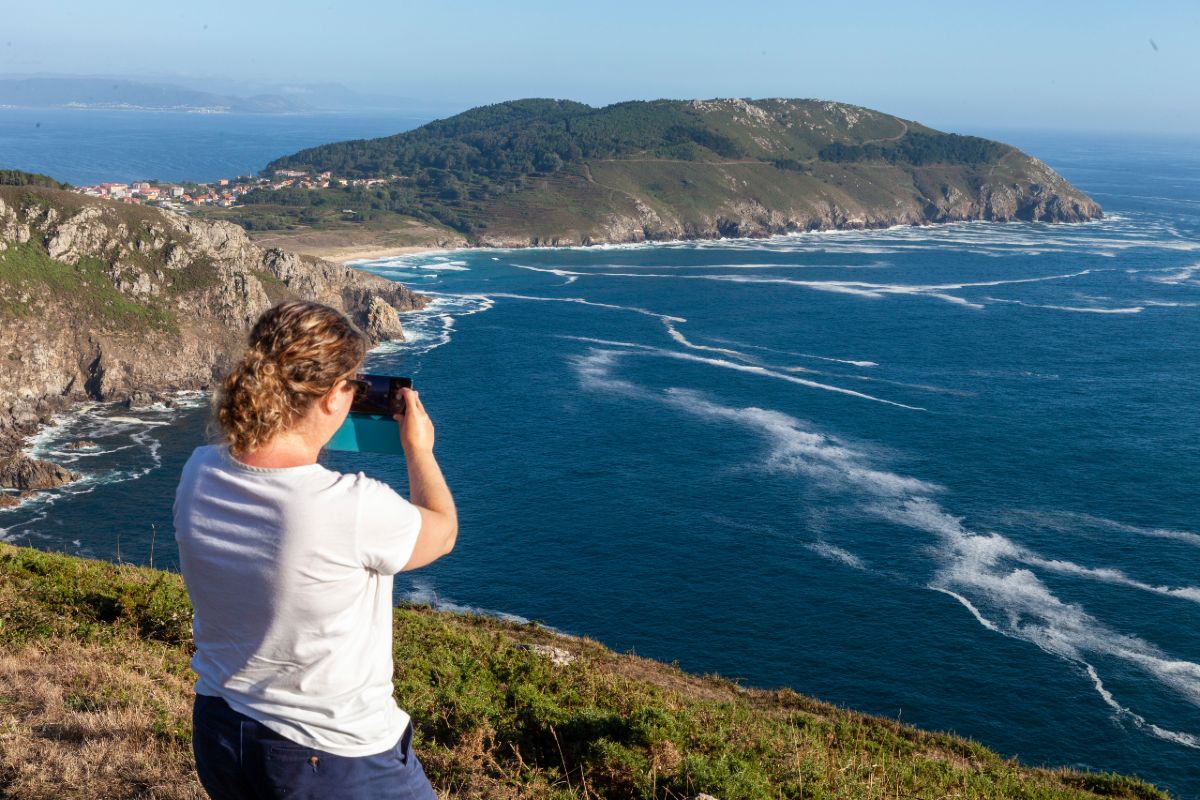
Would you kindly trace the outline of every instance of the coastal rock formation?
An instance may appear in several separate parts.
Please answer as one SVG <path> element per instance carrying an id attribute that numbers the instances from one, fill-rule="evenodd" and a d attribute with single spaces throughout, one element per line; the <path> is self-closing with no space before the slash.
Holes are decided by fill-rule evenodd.
<path id="1" fill-rule="evenodd" d="M 0 460 L 0 486 L 25 490 L 36 490 L 53 488 L 78 479 L 80 475 L 50 462 L 17 454 Z"/>
<path id="2" fill-rule="evenodd" d="M 206 222 L 151 208 L 95 200 L 55 188 L 0 186 L 0 408 L 0 459 L 14 456 L 24 436 L 74 402 L 83 400 L 126 401 L 133 407 L 163 401 L 171 391 L 208 388 L 244 346 L 249 327 L 272 303 L 289 298 L 313 299 L 341 309 L 375 342 L 404 338 L 398 312 L 421 308 L 428 300 L 391 281 L 315 258 L 258 247 L 239 226 L 223 222 Z M 0 486 L 43 489 L 73 478 L 67 470 L 17 457 L 2 462 Z"/>
<path id="3" fill-rule="evenodd" d="M 809 231 L 884 228 L 899 225 L 921 225 L 967 221 L 1078 223 L 1103 217 L 1102 208 L 1039 161 L 1022 156 L 1034 165 L 1031 176 L 1003 183 L 978 182 L 965 169 L 945 170 L 941 182 L 931 187 L 911 176 L 890 175 L 891 196 L 887 203 L 877 203 L 848 192 L 830 191 L 829 183 L 791 201 L 784 207 L 766 205 L 755 195 L 720 199 L 707 211 L 692 205 L 685 211 L 667 208 L 654 209 L 632 197 L 624 211 L 614 210 L 592 224 L 544 234 L 528 232 L 528 222 L 514 228 L 495 224 L 475 238 L 478 245 L 495 247 L 564 246 L 729 238 L 756 238 Z M 735 174 L 746 171 L 740 166 L 707 165 L 707 169 Z M 747 194 L 769 195 L 767 187 L 747 190 Z M 876 167 L 876 172 L 901 172 L 897 167 Z M 751 175 L 744 185 L 749 186 L 762 175 Z"/>

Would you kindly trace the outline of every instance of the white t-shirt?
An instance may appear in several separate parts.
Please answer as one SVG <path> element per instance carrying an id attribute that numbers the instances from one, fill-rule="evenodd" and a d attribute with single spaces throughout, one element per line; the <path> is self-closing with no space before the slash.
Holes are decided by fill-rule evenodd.
<path id="1" fill-rule="evenodd" d="M 173 513 L 181 568 L 194 609 L 196 693 L 223 698 L 232 708 L 299 744 L 350 757 L 372 755 L 393 748 L 410 721 L 394 701 L 392 681 L 392 575 L 402 569 L 413 552 L 421 524 L 419 510 L 384 483 L 362 474 L 341 474 L 316 464 L 287 468 L 258 468 L 235 461 L 224 444 L 197 447 L 183 469 Z"/>

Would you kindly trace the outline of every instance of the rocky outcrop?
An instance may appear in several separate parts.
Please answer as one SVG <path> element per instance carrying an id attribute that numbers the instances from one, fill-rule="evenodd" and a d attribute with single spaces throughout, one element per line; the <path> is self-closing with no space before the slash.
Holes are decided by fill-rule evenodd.
<path id="1" fill-rule="evenodd" d="M 53 488 L 78 479 L 80 475 L 50 462 L 17 454 L 0 460 L 0 486 L 25 490 L 37 490 Z"/>
<path id="2" fill-rule="evenodd" d="M 1079 223 L 1103 217 L 1100 205 L 1073 190 L 1065 191 L 1052 183 L 1011 183 L 980 186 L 973 194 L 950 184 L 928 194 L 916 193 L 883 209 L 855 202 L 853 198 L 816 198 L 804 204 L 784 209 L 768 208 L 753 198 L 735 199 L 722 204 L 714 213 L 688 218 L 675 217 L 639 207 L 631 213 L 610 215 L 590 231 L 564 233 L 548 237 L 496 231 L 478 236 L 477 245 L 493 247 L 564 246 L 730 238 L 757 238 L 808 231 L 886 228 L 899 225 L 925 225 L 966 221 Z"/>
<path id="3" fill-rule="evenodd" d="M 177 390 L 209 388 L 242 350 L 250 325 L 273 303 L 290 297 L 316 300 L 343 310 L 375 342 L 404 338 L 399 315 L 429 302 L 397 283 L 326 261 L 258 246 L 235 224 L 199 220 L 149 208 L 89 199 L 73 193 L 37 187 L 0 187 L 0 281 L 0 460 L 0 487 L 45 488 L 72 478 L 66 470 L 15 456 L 25 436 L 77 400 L 125 401 L 135 406 L 162 401 Z"/>

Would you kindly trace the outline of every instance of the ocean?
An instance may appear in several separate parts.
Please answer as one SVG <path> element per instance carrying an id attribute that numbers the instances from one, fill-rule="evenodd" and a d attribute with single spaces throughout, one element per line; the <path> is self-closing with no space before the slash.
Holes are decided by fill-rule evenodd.
<path id="1" fill-rule="evenodd" d="M 374 350 L 368 369 L 411 375 L 438 429 L 438 455 L 461 511 L 461 534 L 453 555 L 396 581 L 398 598 L 540 622 L 627 651 L 766 687 L 785 686 L 845 706 L 971 737 L 1023 763 L 1136 773 L 1184 798 L 1200 798 L 1200 328 L 1200 150 L 1193 141 L 1024 133 L 1001 136 L 1044 160 L 1105 206 L 1106 220 L 1078 225 L 972 223 L 646 246 L 447 252 L 372 261 L 360 266 L 435 297 L 430 307 L 404 317 L 410 340 Z M 93 557 L 149 563 L 175 568 L 170 509 L 180 467 L 203 436 L 207 399 L 192 394 L 177 408 L 123 409 L 99 404 L 65 416 L 31 442 L 33 451 L 85 473 L 84 480 L 0 515 L 4 540 Z M 395 457 L 326 453 L 330 468 L 366 472 L 405 489 L 404 465 Z M 102 445 L 93 452 L 64 449 L 83 437 Z"/>
<path id="2" fill-rule="evenodd" d="M 80 187 L 97 183 L 145 180 L 210 182 L 223 178 L 257 174 L 269 161 L 297 150 L 339 140 L 386 136 L 416 127 L 430 120 L 400 113 L 314 114 L 218 114 L 142 111 L 0 108 L 0 169 L 18 169 L 45 174 Z"/>

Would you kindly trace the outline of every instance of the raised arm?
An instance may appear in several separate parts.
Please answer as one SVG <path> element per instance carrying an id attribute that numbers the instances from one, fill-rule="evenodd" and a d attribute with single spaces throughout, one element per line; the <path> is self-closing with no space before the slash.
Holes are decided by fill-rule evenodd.
<path id="1" fill-rule="evenodd" d="M 402 391 L 405 398 L 406 413 L 395 417 L 400 425 L 400 439 L 406 458 L 410 489 L 410 500 L 419 510 L 421 517 L 421 527 L 415 549 L 403 569 L 410 570 L 424 566 L 451 552 L 455 544 L 458 530 L 457 514 L 452 496 L 433 453 L 434 441 L 434 427 L 416 391 L 406 388 Z"/>

